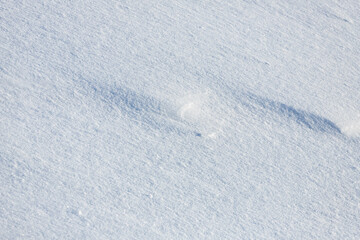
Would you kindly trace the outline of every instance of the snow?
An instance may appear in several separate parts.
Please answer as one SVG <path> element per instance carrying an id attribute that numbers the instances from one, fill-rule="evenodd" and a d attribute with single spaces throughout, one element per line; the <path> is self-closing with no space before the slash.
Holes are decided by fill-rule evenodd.
<path id="1" fill-rule="evenodd" d="M 0 229 L 0 239 L 357 239 L 360 234 L 360 3 L 356 0 L 260 1 L 117 1 L 113 0 L 53 1 L 2 1 L 0 17 Z"/>

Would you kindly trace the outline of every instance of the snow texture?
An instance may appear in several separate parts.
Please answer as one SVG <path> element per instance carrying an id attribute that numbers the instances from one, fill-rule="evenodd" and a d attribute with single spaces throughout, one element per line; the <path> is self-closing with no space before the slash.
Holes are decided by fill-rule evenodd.
<path id="1" fill-rule="evenodd" d="M 356 0 L 285 0 L 167 1 L 111 0 L 53 1 L 24 0 L 0 2 L 0 239 L 337 239 L 360 239 L 360 2 Z"/>

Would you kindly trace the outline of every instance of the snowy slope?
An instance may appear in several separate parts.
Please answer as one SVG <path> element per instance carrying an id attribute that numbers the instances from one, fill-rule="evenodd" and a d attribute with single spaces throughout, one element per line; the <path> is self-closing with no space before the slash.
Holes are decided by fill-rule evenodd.
<path id="1" fill-rule="evenodd" d="M 0 14 L 0 239 L 357 239 L 360 235 L 360 3 L 356 0 L 200 1 L 119 1 L 111 0 L 55 1 L 24 0 L 20 1 L 1 1 Z"/>

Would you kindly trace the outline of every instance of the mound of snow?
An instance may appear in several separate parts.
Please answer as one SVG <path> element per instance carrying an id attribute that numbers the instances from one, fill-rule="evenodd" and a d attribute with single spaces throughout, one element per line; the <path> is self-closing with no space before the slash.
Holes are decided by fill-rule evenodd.
<path id="1" fill-rule="evenodd" d="M 176 103 L 177 113 L 178 117 L 183 121 L 189 124 L 194 127 L 196 131 L 200 132 L 202 136 L 206 136 L 212 138 L 214 138 L 221 134 L 223 125 L 226 120 L 227 116 L 225 115 L 220 116 L 219 113 L 220 109 L 224 110 L 225 107 L 221 104 L 220 100 L 215 96 L 217 95 L 213 93 L 209 90 L 198 93 L 193 94 L 189 94 L 183 97 L 178 99 Z"/>
<path id="2" fill-rule="evenodd" d="M 351 137 L 360 137 L 360 117 L 359 120 L 352 121 L 346 124 L 342 127 L 342 132 L 347 135 Z"/>

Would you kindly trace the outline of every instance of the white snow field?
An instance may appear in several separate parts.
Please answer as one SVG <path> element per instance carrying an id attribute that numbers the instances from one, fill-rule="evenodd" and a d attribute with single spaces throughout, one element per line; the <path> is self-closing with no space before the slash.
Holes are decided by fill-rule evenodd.
<path id="1" fill-rule="evenodd" d="M 296 239 L 360 239 L 360 0 L 226 0 L 222 1 L 186 0 L 76 0 L 72 1 L 0 0 L 0 239 Z"/>

